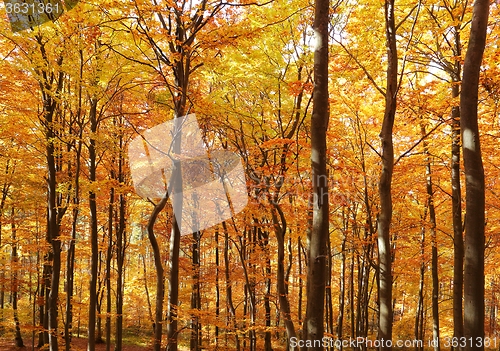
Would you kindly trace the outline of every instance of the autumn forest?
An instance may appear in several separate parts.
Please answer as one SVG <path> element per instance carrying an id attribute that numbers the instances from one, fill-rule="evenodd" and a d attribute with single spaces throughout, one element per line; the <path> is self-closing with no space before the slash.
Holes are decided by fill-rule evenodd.
<path id="1" fill-rule="evenodd" d="M 497 153 L 500 134 L 500 6 L 497 0 L 436 0 L 4 0 L 0 10 L 0 348 L 10 350 L 167 350 L 307 351 L 316 350 L 471 350 L 500 349 L 500 183 L 500 157 Z"/>

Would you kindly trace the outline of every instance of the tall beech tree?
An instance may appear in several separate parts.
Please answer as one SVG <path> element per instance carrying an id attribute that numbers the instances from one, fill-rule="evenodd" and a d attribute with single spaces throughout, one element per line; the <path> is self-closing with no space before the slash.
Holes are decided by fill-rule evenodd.
<path id="1" fill-rule="evenodd" d="M 47 178 L 47 241 L 50 245 L 50 250 L 47 256 L 47 263 L 44 269 L 48 284 L 47 307 L 46 316 L 48 332 L 48 337 L 45 341 L 49 346 L 51 351 L 58 351 L 58 305 L 61 268 L 61 248 L 60 231 L 61 221 L 67 209 L 67 205 L 64 201 L 62 194 L 58 192 L 58 176 L 61 166 L 58 156 L 57 136 L 58 126 L 58 114 L 60 110 L 61 98 L 65 75 L 62 69 L 63 56 L 59 56 L 54 63 L 50 61 L 47 45 L 48 41 L 42 34 L 37 34 L 35 38 L 41 59 L 35 70 L 39 84 L 43 103 L 43 113 L 41 117 L 41 122 L 45 129 L 46 146 Z"/>
<path id="2" fill-rule="evenodd" d="M 312 226 L 309 239 L 308 256 L 307 287 L 307 301 L 306 314 L 303 326 L 303 339 L 308 341 L 304 350 L 323 350 L 323 346 L 318 341 L 322 340 L 324 333 L 324 324 L 325 294 L 327 267 L 328 260 L 327 255 L 327 249 L 329 233 L 329 207 L 326 136 L 329 120 L 328 59 L 328 36 L 330 0 L 316 0 L 313 28 L 315 35 L 313 107 L 311 122 L 311 131 L 312 201 Z"/>
<path id="3" fill-rule="evenodd" d="M 463 61 L 462 57 L 462 46 L 461 31 L 466 25 L 465 17 L 467 13 L 467 4 L 463 1 L 450 2 L 444 1 L 437 6 L 431 6 L 426 12 L 433 21 L 433 32 L 436 37 L 435 48 L 428 52 L 424 49 L 421 53 L 424 62 L 430 57 L 437 63 L 438 67 L 448 75 L 450 79 L 451 97 L 454 101 L 451 111 L 451 182 L 453 242 L 454 249 L 453 280 L 453 304 L 454 336 L 459 340 L 463 335 L 463 268 L 464 252 L 462 210 L 462 197 L 460 171 L 461 148 L 460 131 L 460 105 L 459 100 Z M 447 19 L 450 23 L 447 27 L 448 34 L 443 33 L 444 24 Z M 464 345 L 458 344 L 457 349 L 462 350 Z M 430 47 L 424 44 L 424 48 L 429 49 Z"/>
<path id="4" fill-rule="evenodd" d="M 393 310 L 392 280 L 392 259 L 390 231 L 393 207 L 392 202 L 392 182 L 394 162 L 393 128 L 396 110 L 396 100 L 398 89 L 398 57 L 396 43 L 396 28 L 394 14 L 395 0 L 385 0 L 384 6 L 385 14 L 385 26 L 387 53 L 387 68 L 384 116 L 380 135 L 382 151 L 381 156 L 382 167 L 379 184 L 380 210 L 378 217 L 378 255 L 379 263 L 378 267 L 379 297 L 379 329 L 378 338 L 385 341 L 392 340 Z M 379 349 L 383 351 L 393 349 L 389 343 L 385 342 Z"/>
<path id="5" fill-rule="evenodd" d="M 484 254 L 485 246 L 485 182 L 478 123 L 478 97 L 480 69 L 486 42 L 487 29 L 489 13 L 489 0 L 475 0 L 469 42 L 463 68 L 462 88 L 460 96 L 460 118 L 464 166 L 466 182 L 465 254 L 464 281 L 464 337 L 471 342 L 466 343 L 465 350 L 484 350 L 485 346 L 483 342 L 485 334 L 484 326 L 485 306 L 484 300 L 485 296 L 484 287 L 485 281 L 484 270 L 485 258 Z"/>

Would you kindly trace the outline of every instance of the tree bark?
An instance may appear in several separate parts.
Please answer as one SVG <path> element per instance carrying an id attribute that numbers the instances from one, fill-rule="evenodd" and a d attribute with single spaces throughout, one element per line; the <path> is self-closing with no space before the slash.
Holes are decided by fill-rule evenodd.
<path id="1" fill-rule="evenodd" d="M 328 50 L 329 0 L 315 0 L 315 15 L 313 27 L 316 37 L 316 46 L 314 54 L 314 79 L 313 108 L 311 122 L 311 143 L 312 151 L 311 160 L 312 168 L 313 206 L 312 226 L 309 245 L 307 285 L 307 302 L 305 322 L 303 326 L 303 339 L 312 344 L 305 350 L 324 350 L 319 342 L 324 336 L 324 306 L 327 266 L 327 245 L 329 233 L 329 214 L 328 177 L 326 165 L 326 135 L 329 118 L 328 67 Z"/>
<path id="2" fill-rule="evenodd" d="M 341 258 L 340 270 L 339 283 L 339 300 L 338 304 L 339 312 L 337 322 L 336 336 L 338 340 L 342 340 L 343 336 L 344 319 L 345 305 L 345 299 L 346 257 L 346 247 L 347 235 L 349 227 L 349 215 L 345 213 L 345 206 L 342 211 L 343 226 L 342 231 Z M 343 346 L 341 343 L 339 346 L 339 351 L 343 351 Z"/>
<path id="3" fill-rule="evenodd" d="M 274 228 L 277 240 L 278 251 L 277 286 L 277 290 L 279 298 L 279 302 L 280 312 L 283 316 L 288 341 L 297 336 L 291 314 L 291 311 L 285 279 L 284 257 L 285 253 L 285 244 L 286 222 L 283 212 L 277 203 L 274 204 L 275 209 L 272 213 Z M 281 219 L 281 224 L 278 218 L 275 212 L 278 212 Z"/>
<path id="4" fill-rule="evenodd" d="M 230 273 L 229 250 L 229 235 L 226 223 L 222 221 L 222 225 L 224 230 L 224 257 L 225 271 L 226 303 L 226 307 L 228 314 L 228 322 L 232 323 L 233 332 L 235 337 L 236 350 L 239 351 L 241 350 L 240 341 L 238 334 L 238 329 L 236 317 L 236 308 L 235 310 L 232 294 L 232 290 Z M 226 335 L 230 333 L 226 333 Z"/>
<path id="5" fill-rule="evenodd" d="M 96 335 L 96 321 L 98 265 L 99 256 L 98 237 L 97 208 L 95 192 L 92 187 L 89 193 L 90 225 L 91 259 L 91 269 L 89 289 L 89 308 L 88 331 L 88 342 L 87 351 L 95 351 Z M 91 133 L 89 148 L 89 180 L 91 185 L 95 184 L 96 178 L 96 165 L 97 161 L 96 148 L 96 135 L 98 123 L 97 114 L 97 100 L 93 98 L 90 101 L 90 110 L 89 114 Z"/>
<path id="6" fill-rule="evenodd" d="M 38 72 L 40 89 L 42 94 L 43 108 L 43 123 L 45 126 L 47 174 L 47 241 L 50 245 L 50 251 L 47 256 L 48 261 L 52 261 L 51 268 L 49 263 L 46 264 L 46 274 L 47 280 L 46 287 L 48 290 L 44 322 L 44 325 L 48 331 L 47 336 L 47 340 L 51 351 L 58 351 L 58 304 L 61 262 L 61 243 L 59 238 L 60 222 L 66 210 L 58 200 L 57 189 L 57 176 L 58 166 L 55 153 L 56 153 L 55 138 L 56 140 L 56 129 L 55 125 L 57 121 L 56 116 L 59 103 L 55 97 L 62 93 L 64 74 L 61 69 L 63 59 L 60 56 L 57 61 L 57 65 L 58 71 L 52 72 L 45 70 Z M 41 55 L 45 63 L 50 67 L 50 65 L 42 35 L 37 35 L 36 39 L 38 44 Z"/>
<path id="7" fill-rule="evenodd" d="M 419 289 L 418 296 L 417 309 L 415 321 L 415 340 L 422 340 L 423 329 L 424 309 L 424 295 L 425 273 L 426 269 L 425 254 L 425 232 L 426 230 L 425 225 L 422 225 L 421 232 L 421 247 L 420 254 L 421 256 L 420 273 Z M 423 351 L 424 349 L 423 344 L 421 347 L 417 344 L 415 347 L 415 351 Z M 423 220 L 424 222 L 426 215 L 427 209 L 425 209 Z"/>
<path id="8" fill-rule="evenodd" d="M 461 145 L 460 128 L 460 108 L 459 103 L 452 107 L 451 117 L 452 117 L 451 169 L 453 238 L 454 248 L 453 283 L 453 308 L 454 338 L 460 340 L 463 336 L 463 302 L 464 246 L 462 216 L 462 201 L 460 171 L 460 149 Z M 460 95 L 460 87 L 462 71 L 462 61 L 457 59 L 454 63 L 453 70 L 450 74 L 452 82 L 452 99 L 457 99 Z M 456 57 L 460 58 L 462 53 L 462 47 L 460 35 L 461 26 L 461 22 L 453 27 L 453 33 L 454 37 L 453 46 L 453 52 Z M 462 351 L 464 347 L 459 343 L 457 350 Z"/>
<path id="9" fill-rule="evenodd" d="M 463 285 L 464 247 L 462 217 L 462 206 L 460 172 L 460 111 L 459 106 L 452 107 L 452 141 L 451 152 L 452 156 L 451 169 L 452 203 L 453 231 L 454 254 L 453 277 L 453 310 L 454 332 L 453 336 L 459 340 L 463 337 Z M 460 72 L 457 78 L 453 79 L 452 97 L 456 99 L 459 95 L 459 88 Z M 462 351 L 464 348 L 459 345 L 457 351 Z"/>
<path id="10" fill-rule="evenodd" d="M 219 320 L 220 312 L 220 297 L 219 274 L 220 270 L 219 265 L 220 267 L 219 248 L 219 232 L 217 227 L 215 230 L 215 254 L 216 274 L 215 279 L 216 299 L 215 303 L 216 307 L 215 313 L 217 322 Z M 215 327 L 215 345 L 217 349 L 219 345 L 219 328 L 218 323 Z"/>
<path id="11" fill-rule="evenodd" d="M 380 342 L 380 351 L 389 351 L 393 348 L 386 342 L 392 339 L 393 308 L 392 303 L 392 259 L 390 233 L 390 228 L 392 217 L 392 195 L 391 191 L 394 161 L 393 140 L 393 128 L 396 109 L 398 62 L 397 63 L 396 33 L 394 14 L 394 0 L 385 0 L 385 14 L 387 57 L 387 69 L 384 118 L 380 135 L 382 147 L 382 167 L 379 185 L 380 209 L 378 221 L 378 246 L 379 264 L 378 268 L 379 280 L 379 325 L 378 338 Z"/>
<path id="12" fill-rule="evenodd" d="M 106 258 L 106 271 L 105 275 L 106 295 L 106 314 L 105 331 L 106 347 L 106 351 L 111 351 L 111 322 L 112 302 L 111 277 L 111 265 L 113 253 L 113 230 L 114 220 L 113 222 L 114 214 L 115 192 L 114 186 L 110 190 L 110 194 L 108 208 L 108 244 Z M 114 179 L 114 173 L 112 170 L 111 178 Z"/>
<path id="13" fill-rule="evenodd" d="M 200 244 L 201 232 L 197 231 L 192 234 L 192 271 L 193 269 L 192 278 L 193 280 L 191 296 L 191 310 L 197 310 L 192 317 L 191 325 L 192 329 L 191 332 L 190 347 L 191 351 L 198 351 L 201 346 L 201 326 L 200 319 L 197 312 L 201 311 L 200 279 Z M 199 227 L 198 223 L 194 223 L 195 228 Z"/>
<path id="14" fill-rule="evenodd" d="M 272 275 L 271 262 L 269 248 L 269 234 L 267 231 L 263 231 L 261 228 L 257 228 L 259 235 L 259 241 L 263 250 L 265 254 L 265 294 L 264 298 L 265 318 L 266 331 L 265 332 L 265 338 L 264 351 L 273 351 L 272 345 L 271 320 L 271 307 L 270 302 L 272 286 L 272 282 L 271 273 Z"/>
<path id="15" fill-rule="evenodd" d="M 469 43 L 464 62 L 462 86 L 460 98 L 460 117 L 462 144 L 466 182 L 466 210 L 465 233 L 465 260 L 464 283 L 464 335 L 468 341 L 465 350 L 484 350 L 484 345 L 480 341 L 484 340 L 484 319 L 485 313 L 484 286 L 485 206 L 485 183 L 478 124 L 478 91 L 480 68 L 485 47 L 489 10 L 489 0 L 476 0 L 474 6 Z"/>
<path id="16" fill-rule="evenodd" d="M 156 293 L 155 321 L 154 324 L 154 336 L 153 351 L 161 351 L 163 317 L 163 303 L 165 290 L 164 277 L 164 269 L 162 263 L 162 258 L 160 250 L 154 231 L 154 226 L 158 216 L 165 207 L 168 200 L 168 194 L 166 194 L 155 206 L 148 222 L 147 230 L 150 243 L 152 247 L 157 278 Z"/>
<path id="17" fill-rule="evenodd" d="M 433 324 L 432 328 L 434 347 L 434 351 L 440 351 L 440 346 L 439 314 L 439 287 L 438 264 L 438 255 L 436 233 L 436 216 L 434 202 L 434 193 L 432 179 L 431 156 L 430 152 L 429 152 L 427 140 L 425 139 L 426 133 L 425 125 L 420 120 L 421 133 L 423 142 L 424 154 L 426 158 L 426 181 L 427 205 L 429 211 L 431 246 L 432 286 L 432 312 Z"/>
<path id="18" fill-rule="evenodd" d="M 12 303 L 14 319 L 15 327 L 15 343 L 16 347 L 24 347 L 24 343 L 22 337 L 20 326 L 20 323 L 18 315 L 18 291 L 19 287 L 18 274 L 18 265 L 17 242 L 17 230 L 15 222 L 15 209 L 13 205 L 11 212 L 11 219 L 12 241 L 12 249 L 11 253 L 12 267 Z"/>
<path id="19" fill-rule="evenodd" d="M 125 266 L 124 265 L 125 260 L 126 236 L 126 198 L 122 188 L 120 195 L 119 196 L 119 205 L 116 235 L 117 276 L 116 279 L 116 322 L 115 351 L 122 351 L 123 335 L 123 303 Z M 120 151 L 118 161 L 118 177 L 119 185 L 125 186 L 124 163 L 125 161 L 121 152 Z M 125 146 L 124 137 L 120 132 L 119 139 L 119 149 L 123 150 Z M 121 116 L 119 122 L 123 126 L 123 119 Z"/>

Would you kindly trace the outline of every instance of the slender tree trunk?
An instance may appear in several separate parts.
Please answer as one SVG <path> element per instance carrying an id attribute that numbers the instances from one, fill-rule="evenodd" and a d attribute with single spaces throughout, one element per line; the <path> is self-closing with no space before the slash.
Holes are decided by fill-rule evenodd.
<path id="1" fill-rule="evenodd" d="M 480 68 L 485 47 L 489 10 L 489 0 L 476 0 L 474 5 L 469 44 L 465 58 L 463 71 L 462 88 L 460 98 L 461 132 L 465 174 L 466 180 L 466 210 L 465 233 L 465 261 L 464 284 L 464 337 L 474 341 L 466 344 L 465 351 L 484 350 L 484 344 L 476 340 L 484 340 L 484 325 L 485 307 L 484 282 L 485 210 L 485 187 L 484 172 L 480 144 L 480 138 L 478 124 L 478 91 Z"/>
<path id="2" fill-rule="evenodd" d="M 58 322 L 58 292 L 60 279 L 61 261 L 61 245 L 57 235 L 55 241 L 53 238 L 52 243 L 53 256 L 52 265 L 52 273 L 49 296 L 48 299 L 48 321 L 49 339 L 50 351 L 58 351 L 58 334 L 57 330 Z M 58 228 L 56 232 L 59 232 Z"/>
<path id="3" fill-rule="evenodd" d="M 47 330 L 45 342 L 48 342 L 50 351 L 58 351 L 58 306 L 61 260 L 60 222 L 66 210 L 58 200 L 57 187 L 57 171 L 56 148 L 55 143 L 57 138 L 56 127 L 57 121 L 56 117 L 59 104 L 57 97 L 61 93 L 63 86 L 64 74 L 61 68 L 63 60 L 60 56 L 57 61 L 57 71 L 53 72 L 46 70 L 37 72 L 43 103 L 43 119 L 42 123 L 45 127 L 47 173 L 47 241 L 50 246 L 50 250 L 47 256 L 47 262 L 45 265 L 45 270 L 47 280 L 45 284 L 47 290 L 46 299 L 47 297 L 44 321 L 44 326 Z M 50 67 L 48 57 L 43 39 L 41 35 L 37 35 L 36 39 L 43 61 Z"/>
<path id="4" fill-rule="evenodd" d="M 328 259 L 328 267 L 326 287 L 326 298 L 325 305 L 326 313 L 327 331 L 330 335 L 334 335 L 334 326 L 333 307 L 332 284 L 333 262 L 332 256 L 331 241 L 328 237 L 328 245 L 327 249 Z"/>
<path id="5" fill-rule="evenodd" d="M 144 285 L 146 297 L 148 308 L 149 315 L 152 326 L 152 330 L 154 334 L 155 332 L 155 319 L 153 316 L 152 310 L 152 306 L 150 296 L 147 276 L 148 278 L 146 260 L 146 255 L 141 255 L 142 257 L 143 269 L 144 281 Z"/>
<path id="6" fill-rule="evenodd" d="M 215 312 L 217 321 L 219 320 L 220 314 L 220 297 L 219 274 L 220 270 L 219 265 L 220 267 L 219 248 L 219 233 L 218 228 L 216 228 L 215 233 L 215 252 L 216 274 L 215 280 L 216 296 L 216 310 Z M 216 349 L 219 345 L 219 330 L 218 323 L 215 327 L 215 343 Z"/>
<path id="7" fill-rule="evenodd" d="M 46 293 L 46 288 L 48 279 L 50 279 L 46 277 L 50 274 L 47 267 L 46 263 L 43 264 L 42 274 L 39 285 L 38 303 L 39 305 L 39 329 L 44 330 L 39 332 L 38 337 L 39 335 L 38 342 L 38 348 L 43 347 L 44 344 L 48 343 L 48 335 L 46 331 L 48 324 L 47 318 L 46 317 L 47 313 L 46 308 L 46 300 L 47 302 Z"/>
<path id="8" fill-rule="evenodd" d="M 123 303 L 125 266 L 124 268 L 126 241 L 126 198 L 122 189 L 119 195 L 119 204 L 118 218 L 117 222 L 118 226 L 116 233 L 117 276 L 116 281 L 116 326 L 115 347 L 115 351 L 122 351 L 123 335 Z M 119 153 L 118 166 L 118 180 L 121 185 L 125 185 L 124 166 L 124 160 L 121 152 Z M 125 146 L 124 137 L 121 133 L 119 136 L 119 149 L 122 150 Z M 123 125 L 123 119 L 120 117 L 120 125 Z"/>
<path id="9" fill-rule="evenodd" d="M 201 233 L 198 231 L 192 234 L 192 238 L 193 242 L 192 247 L 192 268 L 193 272 L 192 276 L 193 282 L 191 296 L 191 309 L 197 312 L 201 311 L 200 279 L 200 241 Z M 190 343 L 190 347 L 191 351 L 198 351 L 201 346 L 200 342 L 201 336 L 201 326 L 198 314 L 192 316 L 191 326 L 192 326 Z M 194 226 L 196 228 L 200 226 L 196 223 Z"/>
<path id="10" fill-rule="evenodd" d="M 106 291 L 106 323 L 105 325 L 106 351 L 111 351 L 111 328 L 112 296 L 113 293 L 111 289 L 111 264 L 113 253 L 113 227 L 114 223 L 113 218 L 114 213 L 115 193 L 115 189 L 111 187 L 108 209 L 108 243 L 106 259 L 106 273 L 105 277 Z M 114 179 L 114 175 L 112 173 L 111 178 Z"/>
<path id="11" fill-rule="evenodd" d="M 73 310 L 72 303 L 73 305 L 74 283 L 74 275 L 75 253 L 76 249 L 75 245 L 77 224 L 78 218 L 78 201 L 75 195 L 74 202 L 73 214 L 72 223 L 72 232 L 67 255 L 66 266 L 67 270 L 66 289 L 66 309 L 65 340 L 65 347 L 66 351 L 70 351 L 71 347 L 72 332 L 73 314 Z"/>
<path id="12" fill-rule="evenodd" d="M 178 338 L 177 331 L 177 311 L 179 292 L 179 261 L 180 239 L 180 231 L 177 220 L 174 214 L 173 218 L 170 242 L 169 258 L 170 266 L 169 277 L 168 281 L 169 287 L 169 292 L 167 318 L 167 339 L 168 337 L 167 351 L 177 351 L 178 347 L 177 342 Z M 176 177 L 174 188 L 174 194 L 182 194 L 182 184 L 178 185 L 176 183 L 180 183 L 181 177 Z M 175 206 L 179 206 L 182 208 L 182 196 L 177 196 L 178 200 L 173 200 Z M 177 172 L 176 169 L 180 169 L 180 163 L 175 167 L 173 172 Z"/>
<path id="13" fill-rule="evenodd" d="M 451 175 L 452 197 L 453 238 L 454 248 L 453 283 L 453 305 L 454 337 L 459 341 L 463 336 L 463 300 L 464 248 L 462 218 L 462 202 L 460 172 L 460 107 L 457 105 L 452 107 L 452 132 L 451 155 Z M 456 71 L 452 79 L 452 99 L 459 98 L 460 92 L 459 84 L 461 79 L 461 63 L 456 60 L 455 67 Z M 456 54 L 459 58 L 461 54 L 460 34 L 459 28 L 455 28 L 455 46 Z M 456 350 L 463 351 L 463 347 L 459 344 Z"/>
<path id="14" fill-rule="evenodd" d="M 11 265 L 12 267 L 12 303 L 15 326 L 15 345 L 18 347 L 24 347 L 24 343 L 22 337 L 20 326 L 20 323 L 18 315 L 18 290 L 19 286 L 18 277 L 18 266 L 17 241 L 17 230 L 15 222 L 15 209 L 13 205 L 11 212 L 12 245 L 11 259 L 12 261 Z"/>
<path id="15" fill-rule="evenodd" d="M 82 143 L 78 142 L 78 147 L 76 150 L 76 158 L 74 187 L 73 204 L 72 216 L 71 235 L 67 256 L 66 265 L 67 269 L 66 292 L 66 310 L 65 341 L 65 347 L 66 351 L 70 351 L 71 347 L 72 332 L 73 326 L 73 306 L 74 284 L 74 274 L 75 260 L 77 227 L 79 215 L 79 208 L 80 196 L 79 192 L 80 186 L 79 182 L 80 168 L 81 167 L 80 158 L 82 147 Z"/>
<path id="16" fill-rule="evenodd" d="M 291 310 L 285 282 L 285 258 L 284 260 L 285 252 L 285 241 L 286 223 L 284 215 L 278 204 L 275 205 L 276 210 L 272 212 L 273 223 L 277 240 L 278 255 L 277 282 L 277 288 L 279 299 L 280 312 L 283 316 L 288 341 L 296 337 L 296 333 L 293 321 L 291 315 Z M 281 220 L 281 225 L 276 214 L 276 211 L 279 213 Z M 290 349 L 294 351 L 294 348 Z"/>
<path id="17" fill-rule="evenodd" d="M 9 193 L 10 184 L 6 181 L 5 181 L 2 188 L 0 204 L 0 248 L 3 243 L 2 240 L 2 223 L 4 210 L 7 197 Z M 5 294 L 5 271 L 3 268 L 0 273 L 0 324 L 4 321 Z M 9 175 L 10 171 L 10 159 L 7 159 L 6 163 L 5 176 Z M 3 325 L 0 325 L 0 332 L 1 334 L 4 330 Z M 3 262 L 1 262 L 3 267 Z"/>
<path id="18" fill-rule="evenodd" d="M 421 230 L 421 249 L 420 254 L 421 256 L 420 273 L 419 289 L 418 296 L 417 309 L 415 321 L 415 340 L 423 340 L 421 338 L 423 325 L 424 313 L 424 295 L 425 273 L 426 269 L 425 250 L 425 232 L 426 230 L 425 225 L 422 225 Z M 423 346 L 421 347 L 417 344 L 415 347 L 415 351 L 423 351 Z M 422 222 L 424 222 L 426 217 L 427 212 L 427 208 L 425 208 L 424 214 Z"/>
<path id="19" fill-rule="evenodd" d="M 345 304 L 345 287 L 346 265 L 346 245 L 348 226 L 348 216 L 345 215 L 345 207 L 342 212 L 343 220 L 342 240 L 341 249 L 341 261 L 339 283 L 339 313 L 337 321 L 337 326 L 336 335 L 338 340 L 342 340 L 343 336 L 343 331 Z M 342 342 L 339 346 L 339 351 L 343 350 Z"/>
<path id="20" fill-rule="evenodd" d="M 378 220 L 378 246 L 379 264 L 378 269 L 379 279 L 379 325 L 378 338 L 381 342 L 380 351 L 389 351 L 393 348 L 387 341 L 392 339 L 393 308 L 392 303 L 392 259 L 390 233 L 390 228 L 392 216 L 392 195 L 391 190 L 394 160 L 393 141 L 392 135 L 396 108 L 397 84 L 397 65 L 396 32 L 394 13 L 394 0 L 385 0 L 386 41 L 387 45 L 387 83 L 385 95 L 385 112 L 380 136 L 382 145 L 382 167 L 379 185 L 380 209 Z"/>
<path id="21" fill-rule="evenodd" d="M 201 348 L 202 338 L 202 332 L 199 314 L 201 310 L 200 278 L 200 267 L 201 257 L 200 259 L 201 234 L 200 230 L 192 233 L 192 277 L 191 308 L 194 313 L 191 318 L 191 330 L 190 347 L 191 351 L 197 351 Z M 193 228 L 199 228 L 199 221 L 195 213 L 193 216 Z M 199 206 L 197 197 L 193 195 L 193 201 Z"/>
<path id="22" fill-rule="evenodd" d="M 76 140 L 74 146 L 68 146 L 68 151 L 75 147 L 75 169 L 73 174 L 69 170 L 69 177 L 74 179 L 73 203 L 71 231 L 71 237 L 67 254 L 66 265 L 67 276 L 66 281 L 66 320 L 64 337 L 65 339 L 65 351 L 71 351 L 71 342 L 73 334 L 73 306 L 74 284 L 74 275 L 76 244 L 76 235 L 79 216 L 80 194 L 80 182 L 79 184 L 81 165 L 81 156 L 83 144 L 81 141 L 83 133 L 82 102 L 82 91 L 83 87 L 80 83 L 77 88 L 78 100 L 78 106 L 73 123 L 77 124 L 79 128 L 78 133 L 74 136 Z M 84 67 L 83 62 L 83 51 L 79 49 L 80 65 L 79 76 L 82 80 Z"/>
<path id="23" fill-rule="evenodd" d="M 302 319 L 303 293 L 303 288 L 304 282 L 302 277 L 303 271 L 303 265 L 302 256 L 303 256 L 302 252 L 303 248 L 301 238 L 300 236 L 298 239 L 297 257 L 298 255 L 299 277 L 299 282 L 298 303 L 298 315 L 299 325 L 302 325 L 303 321 Z"/>
<path id="24" fill-rule="evenodd" d="M 176 214 L 182 213 L 183 201 L 182 195 L 183 183 L 181 168 L 181 162 L 174 159 L 172 171 L 172 194 L 171 201 L 174 212 L 170 239 L 169 260 L 170 267 L 168 283 L 169 285 L 169 292 L 167 316 L 167 351 L 178 351 L 178 331 L 177 310 L 179 295 L 179 261 L 180 239 L 180 228 L 182 224 L 182 218 L 176 218 Z M 176 138 L 172 142 L 172 150 L 174 154 L 181 154 L 181 149 L 182 127 L 179 122 L 184 115 L 186 95 L 186 91 L 181 89 L 186 85 L 189 74 L 184 75 L 185 71 L 181 62 L 178 66 L 177 73 L 182 75 L 182 80 L 177 82 L 177 86 L 183 91 L 178 94 L 179 103 L 176 107 L 175 113 L 174 126 Z M 185 68 L 189 73 L 189 65 Z"/>
<path id="25" fill-rule="evenodd" d="M 87 351 L 95 351 L 96 333 L 97 287 L 99 255 L 98 238 L 97 207 L 96 200 L 96 194 L 94 190 L 90 190 L 89 195 L 90 220 L 91 264 L 91 268 L 89 292 L 89 307 L 88 330 L 88 342 Z M 96 146 L 96 135 L 98 123 L 97 116 L 97 100 L 92 98 L 90 102 L 90 111 L 89 116 L 90 120 L 91 134 L 89 149 L 89 160 L 90 164 L 89 169 L 89 178 L 91 185 L 95 183 L 96 179 L 96 167 L 97 163 Z"/>
<path id="26" fill-rule="evenodd" d="M 322 339 L 324 334 L 324 306 L 327 266 L 327 245 L 329 233 L 329 214 L 328 177 L 326 165 L 326 135 L 329 118 L 328 67 L 328 50 L 329 0 L 315 0 L 315 17 L 313 27 L 316 37 L 316 47 L 314 55 L 314 80 L 313 109 L 311 122 L 312 172 L 313 202 L 313 220 L 309 246 L 307 292 L 307 306 L 303 334 L 303 339 L 313 341 L 312 347 L 307 347 L 307 351 L 320 350 L 324 348 L 317 342 Z"/>
<path id="27" fill-rule="evenodd" d="M 270 301 L 272 286 L 272 280 L 271 276 L 272 272 L 271 266 L 271 262 L 269 250 L 269 233 L 263 231 L 259 228 L 258 230 L 262 247 L 266 255 L 265 260 L 265 272 L 266 276 L 265 281 L 265 287 L 266 289 L 264 298 L 265 318 L 266 331 L 265 334 L 265 342 L 264 351 L 273 351 L 272 344 L 271 321 L 271 308 Z"/>
<path id="28" fill-rule="evenodd" d="M 241 238 L 240 236 L 240 247 L 238 251 L 240 258 L 243 271 L 245 279 L 245 289 L 244 320 L 248 312 L 250 315 L 250 329 L 249 333 L 250 345 L 250 351 L 254 351 L 255 345 L 255 331 L 253 330 L 255 325 L 255 308 L 256 304 L 254 284 L 252 278 L 250 277 L 249 270 L 253 267 L 248 263 L 251 259 L 245 259 L 245 257 L 250 250 L 247 249 L 248 246 L 252 245 L 252 240 L 248 239 L 249 243 L 247 245 L 246 238 L 246 230 Z M 244 339 L 243 346 L 244 350 L 246 346 L 246 340 Z M 243 328 L 246 328 L 246 325 L 244 324 Z M 251 234 L 249 231 L 249 238 Z"/>
<path id="29" fill-rule="evenodd" d="M 96 316 L 96 331 L 95 344 L 104 344 L 105 342 L 103 338 L 102 323 L 102 314 L 103 302 L 105 294 L 104 287 L 103 289 L 103 284 L 105 284 L 105 279 L 98 279 L 97 284 L 96 293 L 97 291 Z M 98 265 L 98 278 L 105 275 L 102 274 L 103 252 L 99 250 L 98 258 L 99 256 Z M 105 245 L 105 237 L 103 236 L 102 244 Z"/>
<path id="30" fill-rule="evenodd" d="M 439 287 L 438 264 L 438 254 L 436 234 L 436 218 L 434 202 L 434 193 L 432 179 L 431 156 L 430 152 L 429 152 L 427 140 L 425 139 L 426 133 L 425 125 L 420 120 L 420 125 L 423 142 L 424 154 L 426 157 L 426 182 L 427 202 L 427 206 L 429 210 L 430 229 L 432 249 L 431 247 L 432 285 L 432 311 L 433 325 L 432 329 L 433 333 L 434 351 L 440 351 L 440 346 L 439 314 Z"/>
<path id="31" fill-rule="evenodd" d="M 229 249 L 229 235 L 226 224 L 224 221 L 222 224 L 224 231 L 224 253 L 225 275 L 226 297 L 226 304 L 229 315 L 229 320 L 232 324 L 232 326 L 235 338 L 236 350 L 239 351 L 241 350 L 240 340 L 238 334 L 238 329 L 236 317 L 236 312 L 233 301 L 232 294 L 232 290 L 230 274 Z"/>
<path id="32" fill-rule="evenodd" d="M 148 222 L 147 230 L 150 243 L 152 247 L 156 272 L 157 277 L 156 294 L 155 320 L 154 327 L 154 336 L 153 351 L 161 351 L 163 316 L 163 303 L 165 290 L 164 275 L 164 269 L 162 263 L 162 258 L 159 246 L 154 233 L 154 228 L 158 215 L 165 207 L 168 200 L 168 194 L 165 195 L 158 204 L 156 204 Z"/>
<path id="33" fill-rule="evenodd" d="M 355 253 L 353 249 L 351 252 L 351 256 L 349 268 L 349 309 L 350 325 L 350 329 L 351 335 L 356 336 L 355 319 L 356 321 L 355 312 L 355 297 L 354 299 L 355 294 L 354 290 L 355 262 Z M 357 344 L 354 349 L 356 350 L 358 349 Z"/>

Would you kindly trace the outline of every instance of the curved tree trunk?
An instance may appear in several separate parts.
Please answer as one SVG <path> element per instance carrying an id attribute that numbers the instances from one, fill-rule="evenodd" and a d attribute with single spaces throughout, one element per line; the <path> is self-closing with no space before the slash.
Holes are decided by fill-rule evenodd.
<path id="1" fill-rule="evenodd" d="M 154 228 L 158 215 L 165 207 L 168 200 L 168 194 L 166 194 L 159 203 L 155 205 L 154 209 L 150 217 L 147 228 L 148 237 L 152 247 L 157 278 L 156 293 L 156 305 L 155 312 L 154 335 L 153 351 L 161 351 L 163 316 L 163 302 L 165 290 L 164 277 L 164 269 L 162 263 L 162 259 L 159 246 L 154 233 Z"/>
<path id="2" fill-rule="evenodd" d="M 279 213 L 281 218 L 281 225 L 275 211 L 272 211 L 272 216 L 277 242 L 278 249 L 277 288 L 280 312 L 283 316 L 288 341 L 296 337 L 296 333 L 293 321 L 291 317 L 291 311 L 285 279 L 285 268 L 284 266 L 285 262 L 284 258 L 285 254 L 285 240 L 286 224 L 283 212 L 279 207 L 276 203 L 275 207 Z"/>

